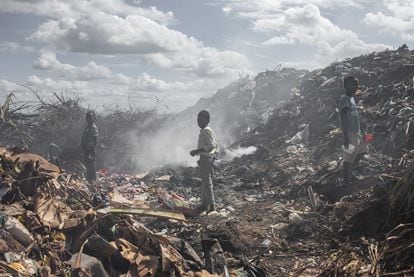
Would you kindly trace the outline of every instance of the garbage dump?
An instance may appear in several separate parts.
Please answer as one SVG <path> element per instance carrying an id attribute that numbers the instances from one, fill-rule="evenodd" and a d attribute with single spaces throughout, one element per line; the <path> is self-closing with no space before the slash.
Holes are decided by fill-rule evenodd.
<path id="1" fill-rule="evenodd" d="M 397 274 L 410 274 L 412 269 L 409 261 L 409 245 L 406 241 L 392 238 L 392 232 L 409 232 L 411 221 L 409 207 L 409 184 L 413 168 L 413 98 L 414 94 L 412 77 L 414 73 L 413 53 L 404 46 L 395 51 L 387 51 L 365 55 L 332 64 L 326 68 L 308 73 L 302 78 L 299 86 L 292 91 L 292 99 L 274 110 L 267 122 L 260 124 L 248 134 L 240 138 L 235 144 L 245 147 L 255 144 L 258 148 L 255 154 L 233 162 L 226 170 L 230 175 L 234 174 L 242 181 L 252 182 L 252 187 L 266 191 L 273 190 L 274 199 L 281 199 L 294 207 L 285 218 L 287 225 L 292 218 L 299 222 L 297 215 L 309 220 L 300 227 L 295 244 L 301 244 L 296 251 L 290 244 L 287 252 L 310 256 L 290 265 L 296 267 L 300 274 L 342 275 L 385 274 L 389 272 L 402 272 Z M 338 109 L 338 98 L 343 93 L 342 78 L 351 74 L 359 79 L 361 86 L 356 99 L 366 133 L 370 134 L 369 143 L 370 150 L 356 170 L 357 180 L 351 186 L 343 184 L 341 173 L 341 142 L 342 133 L 339 128 Z M 390 241 L 399 243 L 389 249 Z M 283 274 L 279 271 L 273 274 Z"/>
<path id="2" fill-rule="evenodd" d="M 203 238 L 203 249 L 208 257 L 208 267 L 199 255 L 185 239 L 187 225 L 185 213 L 191 214 L 196 212 L 190 201 L 162 189 L 160 182 L 169 181 L 165 176 L 147 180 L 144 175 L 138 176 L 117 176 L 103 177 L 92 188 L 75 176 L 64 172 L 40 156 L 26 152 L 14 152 L 0 147 L 1 183 L 1 232 L 2 258 L 0 269 L 2 276 L 48 276 L 52 275 L 65 276 L 110 276 L 126 274 L 133 276 L 217 276 L 226 271 L 229 276 L 240 276 L 247 269 L 252 268 L 240 261 L 238 268 L 228 266 L 218 240 L 213 240 L 211 245 L 209 238 Z"/>
<path id="3" fill-rule="evenodd" d="M 206 214 L 198 210 L 201 181 L 196 167 L 172 164 L 145 171 L 128 171 L 121 167 L 99 168 L 97 181 L 91 185 L 82 179 L 82 170 L 76 173 L 18 147 L 0 148 L 1 200 L 1 221 L 2 227 L 0 272 L 5 276 L 68 276 L 177 276 L 409 276 L 414 274 L 413 263 L 414 218 L 413 207 L 414 153 L 413 123 L 414 113 L 414 52 L 403 46 L 394 51 L 376 52 L 334 63 L 320 70 L 306 71 L 284 70 L 260 73 L 253 83 L 244 79 L 229 86 L 226 96 L 231 104 L 232 95 L 241 95 L 245 104 L 254 106 L 254 119 L 236 129 L 232 149 L 254 149 L 232 159 L 224 159 L 214 167 L 213 175 L 217 201 L 217 210 Z M 370 150 L 355 170 L 355 181 L 345 185 L 341 173 L 342 155 L 338 113 L 338 99 L 342 92 L 343 77 L 353 75 L 360 81 L 360 89 L 355 97 Z M 282 74 L 292 74 L 296 77 L 286 83 L 291 95 L 282 102 L 278 98 L 262 107 L 256 97 L 273 92 L 280 82 L 287 82 Z M 198 103 L 197 110 L 209 107 L 209 99 Z M 22 125 L 18 127 L 28 135 L 32 133 Z M 11 111 L 3 105 L 3 117 Z M 239 113 L 240 122 L 248 116 Z"/>

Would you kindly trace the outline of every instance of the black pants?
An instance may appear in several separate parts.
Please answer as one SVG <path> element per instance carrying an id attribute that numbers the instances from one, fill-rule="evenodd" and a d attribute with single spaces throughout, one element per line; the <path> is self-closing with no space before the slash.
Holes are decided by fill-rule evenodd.
<path id="1" fill-rule="evenodd" d="M 84 153 L 85 157 L 85 165 L 87 170 L 86 177 L 86 178 L 88 182 L 92 182 L 96 180 L 96 164 L 95 153 L 91 152 L 86 152 Z"/>

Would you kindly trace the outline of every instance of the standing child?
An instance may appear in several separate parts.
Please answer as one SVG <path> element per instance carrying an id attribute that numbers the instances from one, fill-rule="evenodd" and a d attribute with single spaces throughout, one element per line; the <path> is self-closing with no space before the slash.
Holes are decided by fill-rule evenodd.
<path id="1" fill-rule="evenodd" d="M 340 120 L 343 133 L 343 178 L 345 183 L 351 182 L 353 178 L 352 169 L 357 165 L 359 161 L 368 150 L 367 144 L 363 141 L 358 112 L 354 97 L 359 85 L 358 80 L 353 76 L 349 76 L 344 79 L 344 93 L 339 100 Z"/>
<path id="2" fill-rule="evenodd" d="M 190 154 L 192 156 L 199 155 L 200 157 L 198 163 L 202 182 L 201 189 L 201 210 L 205 210 L 208 212 L 215 211 L 216 209 L 215 199 L 214 195 L 212 177 L 212 166 L 214 159 L 218 152 L 218 146 L 215 135 L 212 129 L 208 125 L 210 121 L 210 115 L 208 111 L 204 110 L 198 113 L 197 121 L 198 125 L 201 129 L 199 135 L 197 149 L 191 151 Z"/>

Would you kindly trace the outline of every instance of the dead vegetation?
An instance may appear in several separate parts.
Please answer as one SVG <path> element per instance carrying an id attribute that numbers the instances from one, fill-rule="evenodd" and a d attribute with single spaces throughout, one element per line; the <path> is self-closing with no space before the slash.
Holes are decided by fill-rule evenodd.
<path id="1" fill-rule="evenodd" d="M 85 126 L 85 115 L 88 109 L 83 106 L 81 98 L 75 95 L 67 95 L 54 93 L 52 100 L 45 100 L 36 94 L 39 104 L 33 106 L 19 105 L 15 100 L 14 94 L 10 94 L 1 108 L 1 127 L 2 133 L 1 144 L 5 146 L 16 145 L 47 157 L 49 144 L 53 143 L 59 146 L 63 151 L 60 158 L 63 167 L 71 170 L 78 168 L 78 161 L 81 156 L 80 137 Z M 124 109 L 114 106 L 105 108 L 105 113 L 97 113 L 97 122 L 100 134 L 98 154 L 98 167 L 104 166 L 127 170 L 136 170 L 138 165 L 133 163 L 128 157 L 137 142 L 132 139 L 139 138 L 139 134 L 158 128 L 167 115 L 159 115 L 156 110 L 143 110 L 132 106 L 128 109 Z"/>

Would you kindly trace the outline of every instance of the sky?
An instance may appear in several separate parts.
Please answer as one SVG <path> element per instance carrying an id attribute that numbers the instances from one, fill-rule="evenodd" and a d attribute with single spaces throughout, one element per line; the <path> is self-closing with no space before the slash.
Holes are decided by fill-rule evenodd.
<path id="1" fill-rule="evenodd" d="M 210 96 L 230 82 L 248 74 L 252 76 L 261 71 L 274 69 L 278 65 L 309 69 L 319 68 L 338 60 L 388 48 L 393 50 L 405 43 L 411 48 L 414 44 L 414 1 L 408 0 L 183 0 L 0 0 L 0 102 L 12 91 L 17 101 L 32 101 L 36 98 L 32 90 L 45 100 L 50 99 L 54 93 L 79 96 L 91 108 L 100 110 L 115 106 L 126 108 L 131 106 L 171 113 L 178 112 L 195 103 L 201 98 Z"/>

